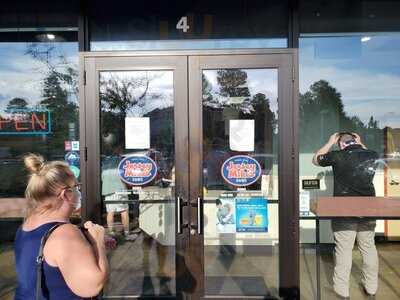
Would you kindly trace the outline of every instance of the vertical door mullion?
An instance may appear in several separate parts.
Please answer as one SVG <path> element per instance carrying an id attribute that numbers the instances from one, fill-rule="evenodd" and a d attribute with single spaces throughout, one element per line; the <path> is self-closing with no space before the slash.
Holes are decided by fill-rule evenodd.
<path id="1" fill-rule="evenodd" d="M 188 207 L 187 205 L 189 197 L 189 157 L 188 142 L 189 138 L 188 131 L 188 100 L 187 93 L 188 87 L 187 60 L 186 56 L 177 57 L 177 66 L 174 73 L 174 89 L 175 101 L 174 105 L 175 143 L 175 157 L 176 179 L 175 207 L 176 239 L 175 251 L 176 257 L 176 292 L 178 298 L 184 294 L 187 289 L 186 279 L 184 275 L 187 271 L 189 259 L 189 255 L 188 251 L 189 247 L 189 229 L 184 225 L 189 223 Z M 176 219 L 180 215 L 180 222 Z"/>
<path id="2" fill-rule="evenodd" d="M 86 72 L 85 101 L 85 114 L 86 120 L 85 125 L 86 129 L 85 134 L 85 155 L 87 158 L 86 165 L 87 167 L 85 171 L 83 180 L 86 188 L 85 196 L 84 219 L 89 219 L 98 223 L 101 221 L 100 186 L 98 180 L 100 172 L 100 151 L 99 142 L 100 122 L 99 109 L 100 105 L 98 99 L 99 90 L 98 81 L 98 72 L 96 69 L 96 59 L 90 57 L 85 59 Z"/>
<path id="3" fill-rule="evenodd" d="M 299 256 L 298 233 L 299 220 L 298 213 L 298 169 L 295 167 L 297 159 L 297 155 L 295 152 L 296 137 L 294 128 L 298 124 L 294 124 L 293 87 L 293 66 L 292 55 L 286 55 L 282 54 L 280 59 L 278 75 L 279 123 L 279 227 L 279 246 L 280 294 L 287 299 L 297 299 L 299 296 Z"/>
<path id="4" fill-rule="evenodd" d="M 190 223 L 192 230 L 189 236 L 190 246 L 189 252 L 190 262 L 190 270 L 195 278 L 197 283 L 191 296 L 195 299 L 200 299 L 204 294 L 204 237 L 202 225 L 203 214 L 200 214 L 200 219 L 198 219 L 198 208 L 199 200 L 201 207 L 203 206 L 202 183 L 202 154 L 203 150 L 202 145 L 202 77 L 200 65 L 200 56 L 189 56 L 189 133 L 190 173 L 189 179 L 190 181 Z"/>

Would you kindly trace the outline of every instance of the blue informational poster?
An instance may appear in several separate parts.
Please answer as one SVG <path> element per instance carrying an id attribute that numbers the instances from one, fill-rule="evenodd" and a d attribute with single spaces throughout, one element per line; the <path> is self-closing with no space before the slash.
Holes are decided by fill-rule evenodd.
<path id="1" fill-rule="evenodd" d="M 254 197 L 250 198 L 236 198 L 236 232 L 268 232 L 268 202 L 266 198 L 260 197 Z"/>

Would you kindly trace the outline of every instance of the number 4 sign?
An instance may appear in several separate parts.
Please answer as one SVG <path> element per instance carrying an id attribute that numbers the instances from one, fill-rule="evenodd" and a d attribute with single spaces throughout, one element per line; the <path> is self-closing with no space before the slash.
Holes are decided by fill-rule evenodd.
<path id="1" fill-rule="evenodd" d="M 176 29 L 182 30 L 185 34 L 190 28 L 190 26 L 188 24 L 188 20 L 187 16 L 183 16 L 183 18 L 182 16 L 176 25 Z"/>

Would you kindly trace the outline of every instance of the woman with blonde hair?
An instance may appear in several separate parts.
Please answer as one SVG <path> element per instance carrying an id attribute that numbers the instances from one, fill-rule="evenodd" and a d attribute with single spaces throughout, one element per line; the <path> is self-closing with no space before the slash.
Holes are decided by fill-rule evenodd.
<path id="1" fill-rule="evenodd" d="M 89 221 L 83 224 L 87 231 L 86 238 L 79 228 L 69 222 L 69 218 L 72 212 L 80 207 L 81 198 L 80 185 L 76 180 L 68 165 L 61 161 L 45 162 L 40 155 L 30 154 L 24 157 L 24 162 L 31 175 L 26 189 L 25 196 L 29 203 L 27 217 L 17 232 L 15 243 L 15 254 L 18 283 L 14 300 L 46 299 L 69 300 L 95 297 L 101 290 L 106 280 L 108 272 L 108 264 L 105 251 L 104 236 L 104 228 Z M 40 251 L 43 237 L 47 238 L 42 251 Z"/>

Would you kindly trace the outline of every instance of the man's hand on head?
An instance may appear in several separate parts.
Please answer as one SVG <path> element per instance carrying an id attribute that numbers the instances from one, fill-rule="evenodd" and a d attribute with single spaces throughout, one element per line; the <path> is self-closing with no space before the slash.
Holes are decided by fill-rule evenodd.
<path id="1" fill-rule="evenodd" d="M 359 144 L 363 143 L 361 141 L 361 137 L 356 133 L 352 132 L 352 136 L 353 134 L 355 138 L 355 141 Z"/>
<path id="2" fill-rule="evenodd" d="M 360 145 L 365 149 L 367 149 L 367 147 L 362 143 L 361 138 L 357 133 L 352 132 L 352 135 L 354 135 L 356 143 Z"/>
<path id="3" fill-rule="evenodd" d="M 314 154 L 312 161 L 314 165 L 319 166 L 320 166 L 320 164 L 318 158 L 321 155 L 323 155 L 329 152 L 333 145 L 334 145 L 338 142 L 339 136 L 340 135 L 336 132 L 337 133 L 332 134 L 329 139 L 327 143 Z"/>
<path id="4" fill-rule="evenodd" d="M 332 145 L 337 143 L 339 138 L 339 134 L 337 132 L 333 134 L 330 137 L 328 142 Z"/>

